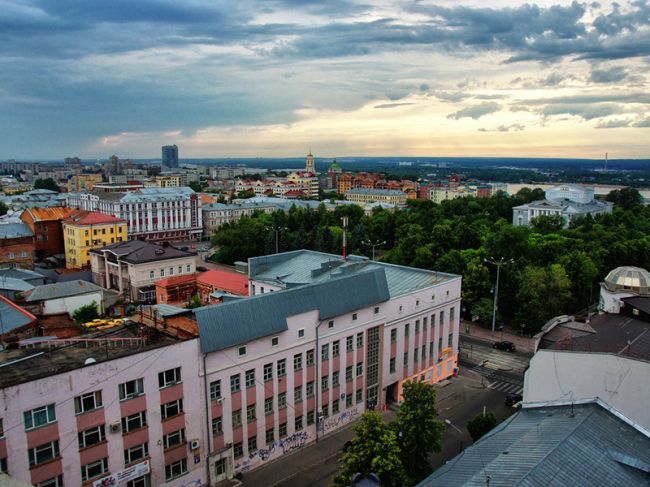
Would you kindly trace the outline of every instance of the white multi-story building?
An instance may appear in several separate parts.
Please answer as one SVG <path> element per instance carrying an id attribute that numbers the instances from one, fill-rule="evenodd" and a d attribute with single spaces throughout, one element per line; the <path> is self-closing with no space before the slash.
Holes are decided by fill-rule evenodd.
<path id="1" fill-rule="evenodd" d="M 147 240 L 179 240 L 199 238 L 202 233 L 202 224 L 201 201 L 200 196 L 187 186 L 178 188 L 144 188 L 140 190 L 124 193 L 91 192 L 87 193 L 70 193 L 67 197 L 68 206 L 113 215 L 127 221 L 129 239 L 143 238 Z"/>

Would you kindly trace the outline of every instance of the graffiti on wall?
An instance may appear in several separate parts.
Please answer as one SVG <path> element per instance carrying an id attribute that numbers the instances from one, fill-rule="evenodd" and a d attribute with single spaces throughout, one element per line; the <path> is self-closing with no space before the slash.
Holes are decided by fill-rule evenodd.
<path id="1" fill-rule="evenodd" d="M 360 411 L 358 406 L 353 409 L 344 411 L 344 412 L 337 416 L 327 418 L 318 425 L 318 430 L 323 433 L 327 433 L 336 429 L 337 429 L 346 424 L 353 421 L 361 415 Z"/>
<path id="2" fill-rule="evenodd" d="M 235 472 L 239 472 L 243 473 L 249 471 L 253 466 L 256 461 L 265 462 L 276 453 L 284 455 L 301 448 L 309 441 L 309 434 L 303 430 L 292 434 L 286 437 L 271 443 L 264 448 L 260 448 L 249 453 L 249 459 L 239 462 L 235 466 Z"/>

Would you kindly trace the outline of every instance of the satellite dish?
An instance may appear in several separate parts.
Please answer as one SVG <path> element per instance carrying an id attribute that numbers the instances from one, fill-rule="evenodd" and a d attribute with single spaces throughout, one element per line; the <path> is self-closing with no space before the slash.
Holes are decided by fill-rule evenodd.
<path id="1" fill-rule="evenodd" d="M 91 357 L 87 359 L 86 359 L 84 363 L 84 365 L 88 365 L 96 363 L 96 359 L 95 359 Z"/>

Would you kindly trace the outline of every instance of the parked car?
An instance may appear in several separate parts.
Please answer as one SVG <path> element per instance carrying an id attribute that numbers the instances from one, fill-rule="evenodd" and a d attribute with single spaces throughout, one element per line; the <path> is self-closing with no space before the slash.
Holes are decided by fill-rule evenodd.
<path id="1" fill-rule="evenodd" d="M 197 266 L 196 269 L 197 272 L 203 272 L 207 271 L 207 268 L 202 266 Z"/>
<path id="2" fill-rule="evenodd" d="M 107 324 L 107 320 L 101 319 L 94 319 L 94 320 L 84 323 L 84 327 L 90 328 Z"/>
<path id="3" fill-rule="evenodd" d="M 500 341 L 493 344 L 493 348 L 510 352 L 515 352 L 516 348 L 515 344 L 509 341 Z"/>
<path id="4" fill-rule="evenodd" d="M 510 407 L 514 406 L 523 400 L 523 398 L 521 394 L 517 393 L 508 393 L 506 396 L 505 401 L 505 405 Z"/>

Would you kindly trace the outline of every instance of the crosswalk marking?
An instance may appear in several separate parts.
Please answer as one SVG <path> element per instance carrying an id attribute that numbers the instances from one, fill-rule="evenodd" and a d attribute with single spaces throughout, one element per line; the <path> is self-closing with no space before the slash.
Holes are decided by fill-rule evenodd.
<path id="1" fill-rule="evenodd" d="M 523 387 L 521 382 L 502 375 L 496 370 L 484 367 L 480 365 L 476 365 L 471 370 L 483 376 L 490 381 L 487 385 L 490 389 L 497 390 L 501 392 L 508 393 L 523 394 Z"/>

